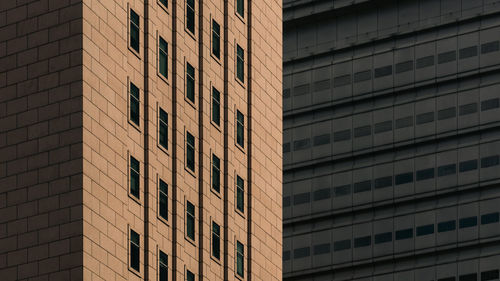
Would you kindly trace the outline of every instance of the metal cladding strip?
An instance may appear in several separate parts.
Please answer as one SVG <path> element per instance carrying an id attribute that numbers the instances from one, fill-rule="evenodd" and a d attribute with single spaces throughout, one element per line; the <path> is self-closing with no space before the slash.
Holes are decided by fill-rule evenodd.
<path id="1" fill-rule="evenodd" d="M 198 175 L 199 193 L 198 191 L 199 199 L 198 205 L 199 221 L 199 241 L 198 250 L 199 254 L 198 263 L 199 268 L 198 277 L 200 281 L 202 281 L 204 277 L 203 268 L 204 263 L 203 259 L 204 241 L 204 206 L 203 202 L 204 194 L 204 186 L 203 182 L 204 178 L 203 160 L 204 147 L 203 143 L 204 137 L 204 120 L 203 116 L 204 112 L 203 110 L 204 106 L 203 95 L 203 80 L 204 82 L 203 67 L 204 55 L 203 48 L 203 19 L 204 13 L 203 0 L 199 0 L 199 29 L 198 33 L 199 37 L 198 39 L 199 45 L 199 60 L 198 64 L 199 72 L 199 83 L 198 92 L 199 96 L 198 109 L 198 124 L 199 134 L 198 138 L 199 142 L 199 162 Z"/>
<path id="2" fill-rule="evenodd" d="M 173 0 L 172 3 L 172 65 L 172 133 L 172 184 L 172 192 L 172 243 L 172 280 L 175 281 L 177 280 L 177 238 L 177 232 L 179 228 L 177 225 L 177 204 L 178 200 L 177 195 L 177 47 L 177 0 Z"/>
<path id="3" fill-rule="evenodd" d="M 144 133 L 144 175 L 144 279 L 149 281 L 149 214 L 149 172 L 150 172 L 149 165 L 149 155 L 150 151 L 149 146 L 149 0 L 144 0 L 144 52 L 144 61 L 143 65 L 144 69 Z"/>

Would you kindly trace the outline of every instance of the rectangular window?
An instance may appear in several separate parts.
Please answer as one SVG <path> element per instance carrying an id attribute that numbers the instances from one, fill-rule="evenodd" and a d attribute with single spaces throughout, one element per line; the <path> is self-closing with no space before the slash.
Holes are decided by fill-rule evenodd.
<path id="1" fill-rule="evenodd" d="M 294 205 L 298 205 L 308 203 L 310 202 L 310 193 L 308 192 L 303 193 L 295 194 L 293 198 L 294 204 Z"/>
<path id="2" fill-rule="evenodd" d="M 495 223 L 499 222 L 499 213 L 497 212 L 493 213 L 492 213 L 481 215 L 481 224 L 488 224 Z"/>
<path id="3" fill-rule="evenodd" d="M 331 197 L 331 192 L 330 188 L 325 188 L 321 189 L 314 191 L 314 197 L 313 195 L 314 201 L 316 201 L 328 199 Z"/>
<path id="4" fill-rule="evenodd" d="M 140 270 L 140 235 L 131 229 L 130 232 L 130 267 L 135 270 L 139 272 Z"/>
<path id="5" fill-rule="evenodd" d="M 416 173 L 416 180 L 418 181 L 427 180 L 433 178 L 434 178 L 434 168 L 427 168 L 429 169 L 418 170 Z"/>
<path id="6" fill-rule="evenodd" d="M 318 146 L 328 144 L 330 143 L 330 134 L 323 134 L 314 137 L 314 146 Z"/>
<path id="7" fill-rule="evenodd" d="M 168 78 L 168 73 L 167 75 L 168 67 L 168 45 L 166 41 L 161 37 L 159 37 L 159 60 L 158 65 L 159 69 L 159 73 L 166 78 Z"/>
<path id="8" fill-rule="evenodd" d="M 334 138 L 333 136 L 334 142 L 336 142 L 345 141 L 350 139 L 351 137 L 351 133 L 349 129 L 345 130 L 334 132 Z"/>
<path id="9" fill-rule="evenodd" d="M 159 281 L 167 281 L 168 279 L 168 255 L 161 251 L 159 251 Z"/>
<path id="10" fill-rule="evenodd" d="M 310 247 L 304 247 L 300 248 L 294 249 L 294 259 L 296 259 L 308 257 L 310 256 Z"/>
<path id="11" fill-rule="evenodd" d="M 475 273 L 469 273 L 471 274 L 467 274 L 461 275 L 459 277 L 459 281 L 476 281 L 477 279 L 477 274 Z"/>
<path id="12" fill-rule="evenodd" d="M 194 241 L 195 239 L 195 207 L 191 202 L 187 201 L 186 206 L 186 231 L 187 237 Z"/>
<path id="13" fill-rule="evenodd" d="M 434 65 L 434 56 L 432 55 L 430 56 L 428 56 L 420 58 L 417 59 L 416 66 L 417 69 L 428 67 Z"/>
<path id="14" fill-rule="evenodd" d="M 395 178 L 395 184 L 397 185 L 404 184 L 408 183 L 413 182 L 413 173 L 411 172 L 407 173 L 405 173 L 396 175 Z"/>
<path id="15" fill-rule="evenodd" d="M 351 185 L 349 184 L 345 185 L 339 186 L 334 187 L 334 191 L 336 197 L 341 196 L 349 195 L 351 192 Z"/>
<path id="16" fill-rule="evenodd" d="M 439 177 L 451 175 L 456 173 L 456 164 L 448 164 L 450 165 L 445 165 L 438 167 L 438 175 Z"/>
<path id="17" fill-rule="evenodd" d="M 236 0 L 236 11 L 240 16 L 244 18 L 244 0 Z"/>
<path id="18" fill-rule="evenodd" d="M 490 156 L 481 158 L 481 168 L 487 168 L 498 165 L 500 161 L 499 156 L 497 155 L 492 155 L 494 156 Z"/>
<path id="19" fill-rule="evenodd" d="M 388 242 L 392 241 L 392 232 L 387 232 L 385 233 L 376 234 L 375 236 L 374 239 L 375 244 L 379 244 Z"/>
<path id="20" fill-rule="evenodd" d="M 468 103 L 470 104 L 461 105 L 459 108 L 459 115 L 461 116 L 476 113 L 477 111 L 477 103 Z"/>
<path id="21" fill-rule="evenodd" d="M 220 193 L 220 159 L 214 154 L 212 154 L 212 189 L 218 193 Z"/>
<path id="22" fill-rule="evenodd" d="M 195 0 L 186 0 L 186 27 L 193 35 L 195 32 Z"/>
<path id="23" fill-rule="evenodd" d="M 195 101 L 195 72 L 194 68 L 191 64 L 187 63 L 186 64 L 186 96 L 193 104 Z"/>
<path id="24" fill-rule="evenodd" d="M 374 133 L 376 134 L 391 131 L 392 129 L 392 121 L 383 121 L 385 122 L 376 123 L 374 127 Z"/>
<path id="25" fill-rule="evenodd" d="M 366 246 L 370 246 L 371 244 L 371 236 L 365 236 L 363 237 L 359 237 L 354 239 L 354 248 L 364 247 Z"/>
<path id="26" fill-rule="evenodd" d="M 195 170 L 195 139 L 193 135 L 192 135 L 188 132 L 186 132 L 186 164 L 187 168 L 194 172 Z"/>
<path id="27" fill-rule="evenodd" d="M 241 177 L 237 176 L 236 179 L 236 188 L 237 186 L 236 195 L 236 207 L 240 212 L 244 213 L 244 181 Z"/>
<path id="28" fill-rule="evenodd" d="M 491 42 L 485 43 L 481 45 L 481 53 L 484 54 L 490 53 L 493 52 L 498 51 L 499 49 L 500 44 L 499 41 L 493 41 Z"/>
<path id="29" fill-rule="evenodd" d="M 486 271 L 481 272 L 481 281 L 498 280 L 500 275 L 498 269 L 494 270 Z"/>
<path id="30" fill-rule="evenodd" d="M 417 227 L 416 232 L 416 236 L 422 236 L 432 234 L 434 233 L 434 224 L 428 224 L 430 225 L 426 225 Z"/>
<path id="31" fill-rule="evenodd" d="M 159 110 L 159 144 L 166 149 L 168 149 L 168 115 L 161 107 Z"/>
<path id="32" fill-rule="evenodd" d="M 237 46 L 236 54 L 237 58 L 237 66 L 236 64 L 237 69 L 236 74 L 237 74 L 237 78 L 243 83 L 244 83 L 244 52 L 242 48 L 238 45 Z"/>
<path id="33" fill-rule="evenodd" d="M 132 83 L 130 83 L 130 121 L 131 121 L 138 126 L 139 126 L 140 122 L 139 118 L 140 114 L 140 92 L 138 87 Z"/>
<path id="34" fill-rule="evenodd" d="M 371 182 L 372 181 L 368 180 L 366 181 L 365 181 L 354 183 L 354 188 L 353 186 L 354 192 L 354 193 L 358 193 L 368 191 L 372 190 L 371 189 Z"/>
<path id="35" fill-rule="evenodd" d="M 475 159 L 471 160 L 464 161 L 459 163 L 459 172 L 465 172 L 473 170 L 476 170 L 478 166 L 478 161 Z"/>
<path id="36" fill-rule="evenodd" d="M 499 99 L 497 98 L 492 99 L 486 100 L 481 102 L 481 111 L 485 111 L 497 108 L 499 107 Z"/>
<path id="37" fill-rule="evenodd" d="M 130 191 L 131 195 L 132 195 L 138 199 L 140 198 L 140 191 L 139 193 L 140 187 L 140 162 L 136 159 L 134 157 L 130 156 Z"/>
<path id="38" fill-rule="evenodd" d="M 374 188 L 376 189 L 388 187 L 392 186 L 392 176 L 388 176 L 384 177 L 378 178 L 374 180 Z"/>
<path id="39" fill-rule="evenodd" d="M 158 209 L 160 217 L 168 221 L 168 186 L 163 180 L 159 179 L 159 205 Z"/>
<path id="40" fill-rule="evenodd" d="M 212 53 L 216 58 L 220 58 L 220 26 L 213 18 L 212 20 Z"/>
<path id="41" fill-rule="evenodd" d="M 334 251 L 338 251 L 350 249 L 351 247 L 351 241 L 350 239 L 346 239 L 346 240 L 335 241 L 334 244 Z"/>
<path id="42" fill-rule="evenodd" d="M 397 240 L 401 240 L 408 239 L 413 237 L 413 230 L 412 228 L 408 228 L 410 229 L 397 230 L 395 234 L 395 239 Z"/>
<path id="43" fill-rule="evenodd" d="M 212 254 L 218 261 L 220 258 L 220 227 L 217 223 L 213 222 L 212 223 Z"/>
<path id="44" fill-rule="evenodd" d="M 330 243 L 324 243 L 326 244 L 322 244 L 314 245 L 314 255 L 318 255 L 330 253 Z"/>
<path id="45" fill-rule="evenodd" d="M 130 9 L 130 47 L 136 51 L 137 52 L 139 52 L 139 46 L 140 22 L 140 18 L 139 16 L 134 10 Z"/>
<path id="46" fill-rule="evenodd" d="M 238 276 L 243 277 L 244 277 L 244 248 L 243 244 L 238 241 L 237 240 L 237 244 L 236 263 L 236 272 Z"/>
<path id="47" fill-rule="evenodd" d="M 464 228 L 473 227 L 477 226 L 477 218 L 478 217 L 475 216 L 471 217 L 461 218 L 459 221 L 459 228 Z"/>
<path id="48" fill-rule="evenodd" d="M 186 281 L 195 281 L 195 277 L 194 273 L 190 272 L 192 271 L 187 270 L 186 273 Z"/>
<path id="49" fill-rule="evenodd" d="M 212 87 L 212 120 L 215 124 L 219 126 L 220 124 L 220 92 L 214 87 Z"/>
<path id="50" fill-rule="evenodd" d="M 404 128 L 406 127 L 413 126 L 413 116 L 407 116 L 409 117 L 404 117 L 396 120 L 396 129 Z"/>
<path id="51" fill-rule="evenodd" d="M 237 144 L 243 148 L 244 146 L 244 117 L 242 113 L 238 110 L 237 109 L 236 128 L 236 140 Z"/>
<path id="52" fill-rule="evenodd" d="M 445 232 L 452 231 L 456 229 L 456 221 L 454 220 L 449 220 L 451 221 L 446 221 L 438 223 L 438 232 Z"/>

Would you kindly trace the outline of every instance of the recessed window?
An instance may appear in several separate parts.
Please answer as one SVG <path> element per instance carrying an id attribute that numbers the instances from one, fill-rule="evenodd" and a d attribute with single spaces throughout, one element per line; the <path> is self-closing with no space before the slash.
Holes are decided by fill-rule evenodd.
<path id="1" fill-rule="evenodd" d="M 359 237 L 354 239 L 354 248 L 364 247 L 372 245 L 371 244 L 371 236 L 366 236 L 362 237 Z"/>
<path id="2" fill-rule="evenodd" d="M 164 181 L 160 179 L 159 182 L 159 209 L 158 207 L 159 215 L 160 217 L 166 220 L 168 220 L 168 186 Z"/>
<path id="3" fill-rule="evenodd" d="M 212 256 L 218 260 L 220 259 L 220 227 L 217 223 L 213 222 L 212 223 Z"/>
<path id="4" fill-rule="evenodd" d="M 498 98 L 494 98 L 492 99 L 486 100 L 481 102 L 481 111 L 485 111 L 493 109 L 498 108 L 500 103 Z"/>
<path id="5" fill-rule="evenodd" d="M 494 270 L 486 271 L 481 272 L 481 281 L 498 280 L 500 275 L 498 269 Z"/>
<path id="6" fill-rule="evenodd" d="M 187 63 L 186 64 L 186 95 L 187 99 L 191 101 L 193 104 L 195 101 L 195 72 L 194 68 L 191 64 Z"/>
<path id="7" fill-rule="evenodd" d="M 397 240 L 401 240 L 408 239 L 413 237 L 413 228 L 411 228 L 407 229 L 397 230 L 395 234 L 395 239 Z"/>
<path id="8" fill-rule="evenodd" d="M 163 148 L 168 149 L 168 115 L 161 107 L 159 110 L 159 143 Z"/>
<path id="9" fill-rule="evenodd" d="M 237 69 L 236 74 L 237 74 L 237 78 L 243 83 L 244 83 L 244 51 L 238 44 L 237 46 L 236 53 L 237 59 L 237 63 L 236 65 Z"/>
<path id="10" fill-rule="evenodd" d="M 236 262 L 236 272 L 238 276 L 243 277 L 244 277 L 244 247 L 242 243 L 238 241 L 237 240 Z"/>
<path id="11" fill-rule="evenodd" d="M 384 233 L 376 234 L 374 238 L 374 240 L 375 244 L 379 244 L 388 242 L 392 241 L 392 232 L 386 232 Z"/>
<path id="12" fill-rule="evenodd" d="M 168 6 L 168 1 L 166 0 L 159 0 L 160 3 L 165 6 L 166 9 Z"/>
<path id="13" fill-rule="evenodd" d="M 412 182 L 413 182 L 413 173 L 411 172 L 407 172 L 409 173 L 404 173 L 396 175 L 395 178 L 395 184 L 397 185 L 406 184 Z"/>
<path id="14" fill-rule="evenodd" d="M 167 281 L 168 279 L 168 255 L 161 251 L 159 251 L 159 281 Z"/>
<path id="15" fill-rule="evenodd" d="M 343 185 L 334 187 L 334 192 L 335 196 L 340 197 L 338 196 L 342 196 L 349 195 L 351 192 L 351 185 L 349 184 L 345 185 Z"/>
<path id="16" fill-rule="evenodd" d="M 140 270 L 140 235 L 136 232 L 134 230 L 130 230 L 130 267 L 135 270 L 139 272 Z"/>
<path id="17" fill-rule="evenodd" d="M 430 225 L 425 225 L 417 227 L 416 230 L 416 236 L 422 236 L 432 234 L 434 233 L 434 224 L 428 224 Z"/>
<path id="18" fill-rule="evenodd" d="M 481 168 L 487 168 L 498 165 L 500 161 L 499 156 L 497 155 L 492 155 L 494 156 L 490 156 L 481 158 Z"/>
<path id="19" fill-rule="evenodd" d="M 464 161 L 459 163 L 459 172 L 465 172 L 469 171 L 476 170 L 478 166 L 478 161 L 475 159 L 471 160 Z"/>
<path id="20" fill-rule="evenodd" d="M 135 125 L 140 126 L 140 116 L 140 93 L 139 89 L 135 84 L 131 83 L 130 84 L 130 114 L 129 112 L 130 117 L 130 121 L 132 121 Z"/>
<path id="21" fill-rule="evenodd" d="M 194 172 L 195 170 L 195 139 L 193 135 L 192 135 L 188 132 L 186 132 L 186 167 L 192 171 Z"/>
<path id="22" fill-rule="evenodd" d="M 452 231 L 456 229 L 456 221 L 454 220 L 448 220 L 450 221 L 446 221 L 438 223 L 438 232 L 445 232 Z"/>
<path id="23" fill-rule="evenodd" d="M 488 224 L 495 223 L 499 222 L 499 213 L 497 212 L 493 213 L 492 213 L 481 215 L 481 224 Z"/>
<path id="24" fill-rule="evenodd" d="M 140 187 L 140 162 L 136 159 L 134 157 L 130 156 L 130 194 L 138 199 L 140 198 L 140 191 L 139 193 Z"/>
<path id="25" fill-rule="evenodd" d="M 159 72 L 163 77 L 168 78 L 168 73 L 167 75 L 168 67 L 168 45 L 166 41 L 161 37 L 159 37 L 159 63 L 158 61 Z"/>
<path id="26" fill-rule="evenodd" d="M 187 270 L 186 273 L 186 281 L 195 281 L 195 277 L 194 273 L 190 272 L 192 271 Z"/>
<path id="27" fill-rule="evenodd" d="M 130 9 L 130 47 L 136 51 L 137 52 L 139 52 L 139 46 L 140 22 L 140 18 L 139 16 L 134 10 Z"/>
<path id="28" fill-rule="evenodd" d="M 212 53 L 216 58 L 220 58 L 220 26 L 213 18 L 212 20 Z"/>
<path id="29" fill-rule="evenodd" d="M 212 120 L 215 124 L 219 126 L 220 124 L 220 92 L 214 87 L 212 87 Z"/>
<path id="30" fill-rule="evenodd" d="M 459 228 L 464 228 L 473 227 L 477 226 L 477 218 L 476 216 L 472 216 L 472 217 L 461 218 L 459 221 Z"/>
<path id="31" fill-rule="evenodd" d="M 346 250 L 351 248 L 351 241 L 350 239 L 346 239 L 346 240 L 335 241 L 334 244 L 334 251 L 339 251 Z"/>
<path id="32" fill-rule="evenodd" d="M 241 177 L 237 176 L 236 179 L 236 207 L 240 212 L 244 213 L 244 181 Z"/>
<path id="33" fill-rule="evenodd" d="M 439 177 L 451 175 L 456 173 L 456 164 L 448 164 L 450 165 L 445 165 L 438 167 L 438 175 Z"/>
<path id="34" fill-rule="evenodd" d="M 330 243 L 326 243 L 322 244 L 314 245 L 314 255 L 319 255 L 326 254 L 330 253 L 330 247 L 331 249 Z"/>
<path id="35" fill-rule="evenodd" d="M 195 32 L 195 0 L 186 0 L 186 27 L 193 35 Z"/>
<path id="36" fill-rule="evenodd" d="M 187 237 L 194 241 L 195 239 L 195 207 L 191 202 L 187 201 L 186 206 L 186 233 Z"/>
<path id="37" fill-rule="evenodd" d="M 244 146 L 244 116 L 238 109 L 237 113 L 236 124 L 236 141 L 239 146 L 243 148 Z"/>
<path id="38" fill-rule="evenodd" d="M 376 189 L 388 187 L 392 186 L 392 181 L 393 183 L 392 176 L 386 176 L 384 177 L 376 178 L 374 181 L 374 188 Z"/>
<path id="39" fill-rule="evenodd" d="M 459 108 L 459 115 L 461 116 L 476 113 L 477 111 L 477 103 L 468 103 L 470 104 L 461 105 Z"/>
<path id="40" fill-rule="evenodd" d="M 236 0 L 236 11 L 240 16 L 244 18 L 244 0 Z"/>
<path id="41" fill-rule="evenodd" d="M 310 247 L 302 247 L 300 248 L 294 249 L 294 259 L 298 259 L 308 257 L 310 256 Z"/>
<path id="42" fill-rule="evenodd" d="M 212 154 L 212 188 L 215 192 L 220 193 L 220 159 L 214 154 Z"/>
<path id="43" fill-rule="evenodd" d="M 434 168 L 430 168 L 426 169 L 418 170 L 416 173 L 416 180 L 419 181 L 426 180 L 434 178 Z"/>

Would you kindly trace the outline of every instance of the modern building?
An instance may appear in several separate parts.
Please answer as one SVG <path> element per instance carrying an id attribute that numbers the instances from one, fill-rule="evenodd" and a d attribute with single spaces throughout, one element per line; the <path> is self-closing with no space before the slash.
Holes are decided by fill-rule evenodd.
<path id="1" fill-rule="evenodd" d="M 499 280 L 500 260 L 500 101 L 500 0 L 382 0 L 332 1 L 284 0 L 284 138 L 283 142 L 284 160 L 284 245 L 283 260 L 284 280 L 317 280 L 432 281 Z"/>
<path id="2" fill-rule="evenodd" d="M 275 0 L 130 0 L 65 0 L 13 1 L 0 1 L 0 277 L 2 281 L 19 280 L 281 280 L 282 271 L 282 2 Z"/>

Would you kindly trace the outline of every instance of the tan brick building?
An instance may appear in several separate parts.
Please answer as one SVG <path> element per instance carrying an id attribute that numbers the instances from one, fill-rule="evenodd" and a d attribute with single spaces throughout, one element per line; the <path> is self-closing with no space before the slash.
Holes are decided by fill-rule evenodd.
<path id="1" fill-rule="evenodd" d="M 0 280 L 282 280 L 282 4 L 280 0 L 132 0 L 128 1 L 108 0 L 1 0 L 0 5 Z"/>

